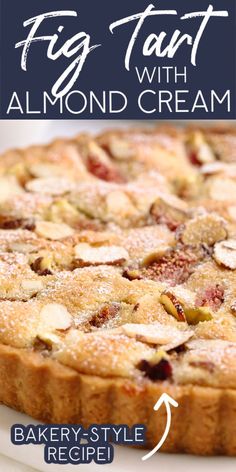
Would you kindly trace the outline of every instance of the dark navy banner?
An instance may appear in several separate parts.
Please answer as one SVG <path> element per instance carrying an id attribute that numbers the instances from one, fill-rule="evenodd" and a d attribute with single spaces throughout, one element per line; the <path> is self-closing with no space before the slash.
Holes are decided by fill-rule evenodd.
<path id="1" fill-rule="evenodd" d="M 130 0 L 126 1 L 104 0 L 0 0 L 0 119 L 203 119 L 236 119 L 236 0 Z"/>

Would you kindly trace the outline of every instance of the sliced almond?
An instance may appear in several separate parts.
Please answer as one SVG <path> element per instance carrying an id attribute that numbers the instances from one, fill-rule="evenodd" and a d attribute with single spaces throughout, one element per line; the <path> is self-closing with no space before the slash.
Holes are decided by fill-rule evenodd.
<path id="1" fill-rule="evenodd" d="M 137 212 L 137 211 L 130 199 L 123 191 L 119 190 L 116 190 L 109 193 L 106 198 L 107 210 L 108 214 L 115 215 L 116 215 L 120 218 L 127 218 L 131 216 Z"/>
<path id="2" fill-rule="evenodd" d="M 44 221 L 37 221 L 35 231 L 38 236 L 51 240 L 59 240 L 73 235 L 74 234 L 74 230 L 69 226 L 65 224 L 61 223 L 56 223 Z"/>
<path id="3" fill-rule="evenodd" d="M 227 208 L 228 214 L 229 216 L 232 221 L 236 222 L 236 206 L 230 206 Z"/>
<path id="4" fill-rule="evenodd" d="M 150 212 L 153 218 L 160 224 L 166 224 L 170 230 L 175 230 L 179 225 L 183 224 L 186 220 L 188 215 L 186 211 L 179 207 L 178 202 L 172 201 L 174 202 L 169 202 L 164 200 L 163 198 L 159 197 L 151 207 Z"/>
<path id="5" fill-rule="evenodd" d="M 50 303 L 45 305 L 42 309 L 40 313 L 40 318 L 38 332 L 38 337 L 46 342 L 48 341 L 50 336 L 56 334 L 57 331 L 67 331 L 72 325 L 72 317 L 65 306 L 61 304 L 55 303 Z"/>
<path id="6" fill-rule="evenodd" d="M 31 175 L 37 178 L 43 178 L 41 179 L 49 178 L 53 175 L 57 177 L 61 177 L 63 175 L 64 169 L 58 164 L 56 165 L 48 163 L 33 163 L 35 164 L 30 164 L 29 169 Z"/>
<path id="7" fill-rule="evenodd" d="M 224 163 L 217 161 L 211 163 L 203 165 L 200 170 L 202 174 L 207 175 L 214 175 L 223 172 L 225 165 Z"/>
<path id="8" fill-rule="evenodd" d="M 201 173 L 205 175 L 209 175 L 224 174 L 224 176 L 236 178 L 236 165 L 234 164 L 228 164 L 223 162 L 217 161 L 216 162 L 204 165 L 201 169 Z"/>
<path id="9" fill-rule="evenodd" d="M 199 245 L 203 244 L 211 246 L 215 243 L 222 240 L 226 239 L 227 235 L 226 226 L 226 222 L 222 218 L 217 215 L 211 214 L 208 214 L 200 216 L 188 221 L 183 228 L 183 230 L 178 235 L 183 243 L 187 245 Z"/>
<path id="10" fill-rule="evenodd" d="M 162 348 L 166 350 L 170 350 L 175 348 L 183 344 L 189 340 L 194 334 L 192 330 L 180 330 L 172 326 L 164 325 L 160 323 L 153 324 L 126 324 L 122 326 L 122 329 L 127 336 L 132 337 L 139 341 L 148 343 L 153 344 L 162 345 Z"/>
<path id="11" fill-rule="evenodd" d="M 78 221 L 78 212 L 75 207 L 69 203 L 66 199 L 60 199 L 51 205 L 49 211 L 50 211 L 49 215 L 50 221 L 57 223 L 59 223 L 65 221 Z"/>
<path id="12" fill-rule="evenodd" d="M 49 177 L 45 178 L 42 178 L 31 180 L 26 184 L 26 189 L 31 192 L 56 196 L 62 195 L 69 192 L 73 190 L 75 186 L 72 181 L 66 179 L 62 177 Z"/>
<path id="13" fill-rule="evenodd" d="M 37 293 L 38 292 L 43 289 L 43 284 L 41 280 L 27 279 L 26 279 L 22 281 L 21 286 L 24 291 L 29 292 L 33 294 Z"/>
<path id="14" fill-rule="evenodd" d="M 49 332 L 43 332 L 38 334 L 37 338 L 39 341 L 43 341 L 46 345 L 46 346 L 50 347 L 54 345 L 58 345 L 60 342 L 60 337 L 57 335 L 53 333 Z"/>
<path id="15" fill-rule="evenodd" d="M 17 252 L 25 254 L 29 254 L 35 251 L 37 247 L 32 244 L 18 242 L 14 242 L 10 244 L 9 243 L 9 247 L 12 252 Z"/>
<path id="16" fill-rule="evenodd" d="M 127 160 L 133 157 L 134 155 L 134 151 L 130 143 L 126 140 L 119 137 L 112 136 L 109 143 L 109 149 L 112 156 L 113 157 L 118 160 Z"/>
<path id="17" fill-rule="evenodd" d="M 229 239 L 216 244 L 215 243 L 213 256 L 216 262 L 220 265 L 232 270 L 236 270 L 236 240 L 232 239 Z"/>
<path id="18" fill-rule="evenodd" d="M 17 195 L 19 195 L 24 192 L 23 191 L 23 190 L 18 183 L 15 177 L 13 176 L 7 176 L 3 177 L 0 177 L 0 204 Z"/>
<path id="19" fill-rule="evenodd" d="M 224 178 L 219 176 L 219 177 L 212 178 L 210 182 L 209 181 L 208 189 L 210 198 L 217 201 L 232 201 L 233 198 L 234 200 L 234 195 L 236 195 L 236 184 L 235 180 L 228 178 Z"/>
<path id="20" fill-rule="evenodd" d="M 128 260 L 129 256 L 128 252 L 122 247 L 118 246 L 107 246 L 93 247 L 86 243 L 81 243 L 75 246 L 75 256 L 78 263 L 82 266 L 95 265 L 93 266 L 100 265 L 120 265 L 124 263 L 124 262 Z"/>

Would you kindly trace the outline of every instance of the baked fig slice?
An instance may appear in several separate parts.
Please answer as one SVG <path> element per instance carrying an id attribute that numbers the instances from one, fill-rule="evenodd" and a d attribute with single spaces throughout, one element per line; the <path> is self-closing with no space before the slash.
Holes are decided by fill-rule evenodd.
<path id="1" fill-rule="evenodd" d="M 113 164 L 110 160 L 106 152 L 94 141 L 90 141 L 87 146 L 86 166 L 88 170 L 91 174 L 99 179 L 103 180 L 107 182 L 112 182 L 121 183 L 125 182 L 125 178 L 121 174 L 118 169 Z"/>
<path id="2" fill-rule="evenodd" d="M 213 284 L 208 286 L 202 290 L 198 291 L 195 303 L 197 307 L 202 307 L 206 306 L 210 307 L 215 311 L 217 311 L 221 306 L 224 301 L 224 296 L 225 290 L 223 286 L 219 284 Z"/>
<path id="3" fill-rule="evenodd" d="M 192 248 L 188 246 L 178 245 L 175 248 L 160 246 L 158 250 L 150 254 L 142 260 L 142 266 L 132 271 L 128 270 L 123 275 L 131 280 L 136 279 L 147 279 L 157 281 L 167 281 L 172 286 L 186 282 L 191 274 L 192 274 L 196 265 L 206 257 L 205 251 L 199 246 L 196 248 Z"/>
<path id="4" fill-rule="evenodd" d="M 160 352 L 161 356 L 160 359 L 156 360 L 154 359 L 150 361 L 144 360 L 141 361 L 137 366 L 140 371 L 144 373 L 145 377 L 146 377 L 153 381 L 163 381 L 168 379 L 171 378 L 172 374 L 172 366 L 168 358 L 164 357 Z"/>
<path id="5" fill-rule="evenodd" d="M 188 138 L 187 144 L 189 155 L 190 162 L 194 165 L 198 165 L 200 166 L 204 164 L 211 163 L 215 161 L 215 156 L 203 133 L 200 131 L 196 130 L 191 133 Z"/>

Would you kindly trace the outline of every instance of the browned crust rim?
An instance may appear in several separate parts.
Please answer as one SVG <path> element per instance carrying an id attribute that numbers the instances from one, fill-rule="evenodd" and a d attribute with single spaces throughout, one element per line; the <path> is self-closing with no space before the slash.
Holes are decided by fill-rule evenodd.
<path id="1" fill-rule="evenodd" d="M 179 408 L 172 408 L 172 424 L 168 438 L 161 451 L 174 453 L 181 452 L 203 455 L 225 455 L 236 456 L 236 391 L 231 389 L 210 388 L 190 385 L 182 386 L 171 385 L 167 382 L 155 383 L 149 381 L 139 384 L 131 380 L 112 378 L 108 379 L 80 374 L 50 359 L 43 358 L 40 354 L 14 348 L 0 344 L 0 402 L 10 407 L 23 412 L 40 421 L 51 423 L 82 423 L 85 427 L 93 423 L 136 424 L 146 424 L 148 445 L 151 449 L 158 443 L 164 431 L 166 423 L 166 412 L 164 406 L 157 412 L 152 411 L 154 405 L 163 392 L 169 393 L 179 404 Z"/>

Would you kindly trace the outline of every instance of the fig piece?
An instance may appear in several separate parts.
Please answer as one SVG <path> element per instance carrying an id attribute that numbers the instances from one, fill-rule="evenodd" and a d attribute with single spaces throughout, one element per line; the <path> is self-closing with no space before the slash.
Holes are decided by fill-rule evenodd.
<path id="1" fill-rule="evenodd" d="M 107 323 L 107 322 L 116 317 L 118 314 L 120 310 L 120 304 L 115 302 L 112 303 L 103 305 L 98 312 L 93 315 L 91 320 L 90 321 L 90 325 L 96 328 L 100 328 Z"/>
<path id="2" fill-rule="evenodd" d="M 189 152 L 189 156 L 190 162 L 194 165 L 198 165 L 200 166 L 204 164 L 211 163 L 215 161 L 215 156 L 210 146 L 207 142 L 204 135 L 201 131 L 196 130 L 191 133 L 188 140 L 187 144 Z"/>
<path id="3" fill-rule="evenodd" d="M 172 368 L 171 363 L 166 359 L 164 358 L 159 361 L 160 362 L 154 363 L 146 360 L 142 360 L 138 365 L 138 369 L 144 372 L 145 377 L 148 377 L 150 380 L 155 381 L 161 380 L 162 381 L 169 379 L 172 375 Z"/>
<path id="4" fill-rule="evenodd" d="M 198 307 L 210 306 L 213 310 L 217 311 L 220 307 L 224 301 L 224 287 L 218 284 L 214 285 L 207 286 L 204 290 L 199 291 L 197 294 L 195 305 Z"/>
<path id="5" fill-rule="evenodd" d="M 172 286 L 184 283 L 194 271 L 194 267 L 205 257 L 204 251 L 200 250 L 195 251 L 191 248 L 187 246 L 178 246 L 175 248 L 170 248 L 162 254 L 159 252 L 158 257 L 150 258 L 151 264 L 143 266 L 140 270 L 140 275 L 142 278 L 157 281 L 168 281 Z"/>

